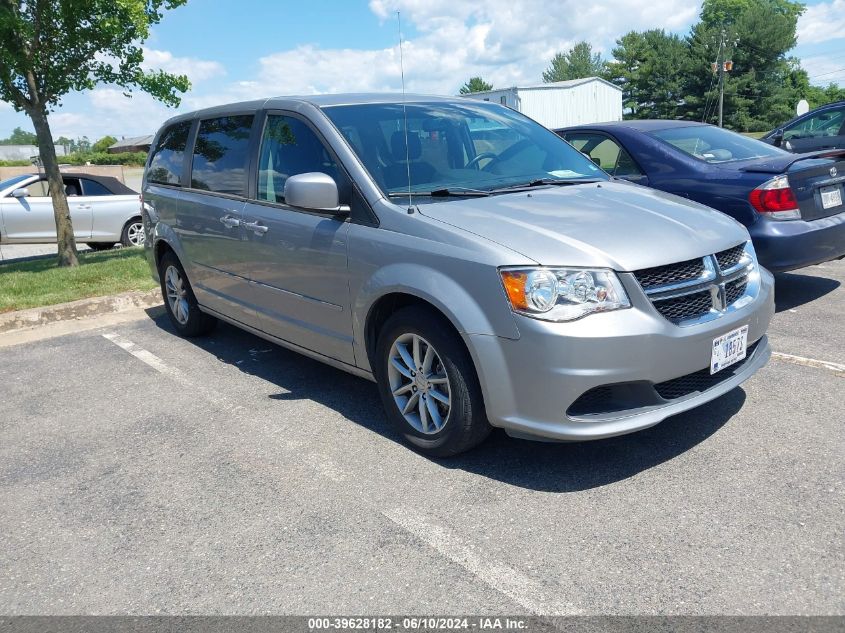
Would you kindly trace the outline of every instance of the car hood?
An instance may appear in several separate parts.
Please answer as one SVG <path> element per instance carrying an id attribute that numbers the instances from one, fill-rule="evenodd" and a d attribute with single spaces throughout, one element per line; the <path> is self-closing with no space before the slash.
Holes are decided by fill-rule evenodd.
<path id="1" fill-rule="evenodd" d="M 548 187 L 524 192 L 432 204 L 420 205 L 421 214 L 483 237 L 519 253 L 542 265 L 609 267 L 619 271 L 630 271 L 699 257 L 732 247 L 749 238 L 746 229 L 728 216 L 704 206 L 670 194 L 639 186 L 617 182 Z"/>

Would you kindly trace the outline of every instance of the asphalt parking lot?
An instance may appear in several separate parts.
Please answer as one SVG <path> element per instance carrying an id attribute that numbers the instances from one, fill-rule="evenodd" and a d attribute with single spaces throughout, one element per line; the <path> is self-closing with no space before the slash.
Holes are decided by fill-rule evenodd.
<path id="1" fill-rule="evenodd" d="M 190 341 L 175 337 L 160 309 L 131 322 L 0 348 L 0 612 L 5 614 L 308 613 L 427 614 L 845 614 L 845 506 L 843 499 L 845 424 L 845 360 L 845 260 L 777 277 L 778 312 L 770 332 L 776 356 L 752 380 L 713 403 L 631 436 L 581 444 L 540 444 L 511 439 L 498 431 L 478 450 L 447 462 L 423 458 L 403 446 L 386 424 L 374 386 L 223 325 L 212 338 Z"/>

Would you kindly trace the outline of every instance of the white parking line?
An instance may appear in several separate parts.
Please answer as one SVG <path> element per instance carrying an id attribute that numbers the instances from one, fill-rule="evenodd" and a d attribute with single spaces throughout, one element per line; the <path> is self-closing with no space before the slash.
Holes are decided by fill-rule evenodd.
<path id="1" fill-rule="evenodd" d="M 105 333 L 101 335 L 151 367 L 162 373 L 170 375 L 174 377 L 184 378 L 183 374 L 178 370 L 168 365 L 158 357 L 146 350 L 138 346 L 133 342 L 114 333 Z"/>
<path id="2" fill-rule="evenodd" d="M 828 361 L 823 361 L 794 355 L 777 352 L 772 352 L 772 357 L 779 360 L 805 366 L 824 369 L 838 373 L 845 373 L 845 365 Z"/>
<path id="3" fill-rule="evenodd" d="M 562 610 L 559 604 L 554 604 L 542 598 L 542 590 L 538 583 L 522 573 L 502 563 L 484 558 L 470 545 L 463 543 L 459 538 L 440 526 L 433 524 L 422 515 L 407 507 L 380 512 L 387 518 L 399 527 L 417 537 L 449 560 L 467 570 L 482 582 L 496 591 L 503 594 L 531 613 L 538 615 L 551 615 L 560 613 L 575 614 L 571 609 Z"/>

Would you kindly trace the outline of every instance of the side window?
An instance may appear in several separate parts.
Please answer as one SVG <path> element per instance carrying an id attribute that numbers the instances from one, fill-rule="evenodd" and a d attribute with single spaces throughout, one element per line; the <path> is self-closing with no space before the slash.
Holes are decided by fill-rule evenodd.
<path id="1" fill-rule="evenodd" d="M 26 186 L 29 192 L 30 197 L 47 197 L 50 195 L 47 180 L 40 180 Z"/>
<path id="2" fill-rule="evenodd" d="M 219 193 L 238 195 L 246 195 L 250 134 L 254 117 L 250 115 L 239 115 L 201 121 L 192 159 L 191 187 Z"/>
<path id="3" fill-rule="evenodd" d="M 112 195 L 111 191 L 101 184 L 99 182 L 87 179 L 81 179 L 82 187 L 82 194 L 86 196 L 101 196 Z"/>
<path id="4" fill-rule="evenodd" d="M 284 186 L 290 176 L 312 172 L 321 172 L 333 177 L 340 187 L 338 167 L 331 155 L 317 136 L 304 122 L 296 118 L 282 115 L 270 115 L 266 123 L 261 144 L 258 177 L 258 200 L 284 203 Z"/>
<path id="5" fill-rule="evenodd" d="M 837 136 L 845 123 L 845 109 L 836 109 L 818 113 L 798 122 L 784 131 L 784 139 L 815 138 L 829 136 Z"/>
<path id="6" fill-rule="evenodd" d="M 82 195 L 82 191 L 79 178 L 70 178 L 66 177 L 63 179 L 65 190 L 65 194 L 70 197 Z"/>
<path id="7" fill-rule="evenodd" d="M 642 175 L 642 171 L 637 166 L 628 152 L 612 139 L 602 134 L 578 133 L 567 133 L 565 137 L 576 149 L 586 154 L 603 169 L 614 176 L 631 176 Z"/>
<path id="8" fill-rule="evenodd" d="M 190 120 L 172 125 L 161 134 L 156 147 L 152 152 L 146 179 L 153 183 L 175 185 L 180 186 L 183 181 L 182 173 L 184 152 L 191 126 Z"/>

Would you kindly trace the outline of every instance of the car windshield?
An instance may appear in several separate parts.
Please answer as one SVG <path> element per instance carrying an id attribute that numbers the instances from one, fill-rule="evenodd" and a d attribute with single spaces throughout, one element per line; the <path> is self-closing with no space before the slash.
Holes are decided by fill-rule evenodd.
<path id="1" fill-rule="evenodd" d="M 324 111 L 344 136 L 381 189 L 389 195 L 400 195 L 409 191 L 418 195 L 435 192 L 458 195 L 481 194 L 499 189 L 524 185 L 561 184 L 584 181 L 607 180 L 609 176 L 588 159 L 552 132 L 526 117 L 500 105 L 468 100 L 464 103 L 395 103 L 334 106 L 325 107 Z"/>
<path id="2" fill-rule="evenodd" d="M 676 127 L 653 131 L 652 135 L 670 144 L 685 153 L 697 159 L 710 163 L 720 163 L 770 157 L 777 157 L 788 153 L 783 150 L 743 135 L 710 125 L 697 125 L 695 126 Z"/>
<path id="3" fill-rule="evenodd" d="M 28 173 L 10 178 L 6 180 L 0 181 L 0 191 L 6 190 L 8 188 L 31 177 Z"/>

